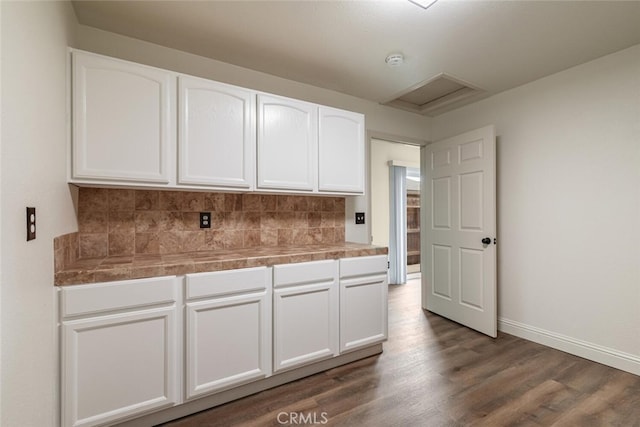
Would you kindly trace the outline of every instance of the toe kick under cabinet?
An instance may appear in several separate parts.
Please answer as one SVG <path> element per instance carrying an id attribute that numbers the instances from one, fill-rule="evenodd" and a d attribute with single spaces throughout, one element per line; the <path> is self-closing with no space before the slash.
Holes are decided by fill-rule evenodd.
<path id="1" fill-rule="evenodd" d="M 110 425 L 165 410 L 171 412 L 174 406 L 215 397 L 226 392 L 233 397 L 238 387 L 248 387 L 256 392 L 262 384 L 282 383 L 306 376 L 315 367 L 320 370 L 357 360 L 357 350 L 378 345 L 387 338 L 387 255 L 327 260 L 162 277 L 59 287 L 61 374 L 61 423 L 63 427 L 81 427 Z"/>

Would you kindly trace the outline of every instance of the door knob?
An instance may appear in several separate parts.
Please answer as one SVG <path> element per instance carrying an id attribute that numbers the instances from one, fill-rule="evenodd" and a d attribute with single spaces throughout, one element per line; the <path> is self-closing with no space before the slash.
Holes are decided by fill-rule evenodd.
<path id="1" fill-rule="evenodd" d="M 486 245 L 492 244 L 491 243 L 491 239 L 488 237 L 484 237 L 486 238 L 483 238 L 481 242 Z"/>

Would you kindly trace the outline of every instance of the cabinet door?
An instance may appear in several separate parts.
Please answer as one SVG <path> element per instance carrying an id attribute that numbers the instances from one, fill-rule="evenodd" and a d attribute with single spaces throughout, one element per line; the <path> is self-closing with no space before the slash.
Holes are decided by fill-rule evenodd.
<path id="1" fill-rule="evenodd" d="M 387 340 L 387 301 L 388 283 L 386 274 L 382 274 L 349 279 L 342 279 L 340 285 L 340 353 L 345 352 Z"/>
<path id="2" fill-rule="evenodd" d="M 176 404 L 178 399 L 177 372 L 177 354 L 175 306 L 150 309 L 78 320 L 71 320 L 62 322 L 62 373 L 63 395 L 62 420 L 63 426 L 91 426 L 111 422 L 159 408 Z"/>
<path id="3" fill-rule="evenodd" d="M 170 167 L 175 156 L 171 151 L 175 149 L 175 136 L 173 132 L 175 125 L 175 75 L 167 71 L 97 55 L 74 51 L 73 56 L 73 101 L 72 178 L 76 180 L 121 181 L 168 184 L 172 177 Z"/>
<path id="4" fill-rule="evenodd" d="M 186 389 L 187 399 L 226 389 L 268 376 L 271 372 L 271 315 L 269 295 L 265 292 L 186 303 Z"/>
<path id="5" fill-rule="evenodd" d="M 338 291 L 335 281 L 299 286 L 274 289 L 274 372 L 283 371 L 337 355 L 338 327 Z"/>
<path id="6" fill-rule="evenodd" d="M 318 144 L 319 162 L 319 191 L 324 192 L 350 193 L 359 194 L 364 193 L 365 161 L 365 153 L 364 118 L 362 114 L 325 107 L 319 107 L 319 140 Z"/>
<path id="7" fill-rule="evenodd" d="M 310 103 L 284 98 L 260 94 L 258 98 L 258 134 L 257 138 L 258 154 L 257 168 L 258 176 L 258 188 L 300 191 L 312 191 L 316 188 L 317 134 L 317 107 Z"/>
<path id="8" fill-rule="evenodd" d="M 180 101 L 179 128 L 179 184 L 202 185 L 251 189 L 253 184 L 255 166 L 254 162 L 255 140 L 255 93 L 248 90 L 207 80 L 180 75 L 179 84 Z"/>

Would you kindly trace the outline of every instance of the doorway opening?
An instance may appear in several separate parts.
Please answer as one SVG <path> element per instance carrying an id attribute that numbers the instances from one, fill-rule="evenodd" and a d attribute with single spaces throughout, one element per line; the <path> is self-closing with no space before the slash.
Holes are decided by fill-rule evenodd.
<path id="1" fill-rule="evenodd" d="M 389 247 L 390 269 L 390 284 L 405 284 L 407 279 L 419 277 L 420 271 L 420 146 L 412 144 L 372 138 L 370 151 L 371 203 L 371 240 L 374 245 Z"/>

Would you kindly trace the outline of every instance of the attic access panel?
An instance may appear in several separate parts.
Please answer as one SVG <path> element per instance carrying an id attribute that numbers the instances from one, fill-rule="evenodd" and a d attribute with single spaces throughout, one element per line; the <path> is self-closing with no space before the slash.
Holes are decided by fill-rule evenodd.
<path id="1" fill-rule="evenodd" d="M 383 104 L 424 115 L 435 115 L 442 109 L 452 104 L 472 97 L 483 92 L 482 90 L 468 83 L 443 73 L 441 73 L 431 78 L 419 83 L 400 93 L 395 95 L 392 99 Z"/>

